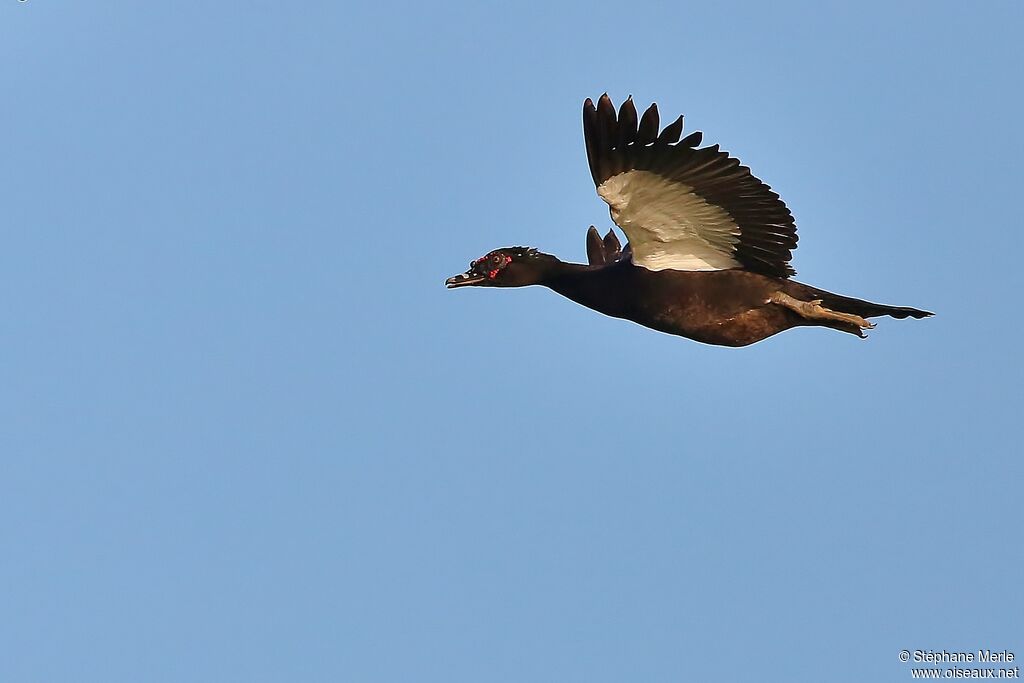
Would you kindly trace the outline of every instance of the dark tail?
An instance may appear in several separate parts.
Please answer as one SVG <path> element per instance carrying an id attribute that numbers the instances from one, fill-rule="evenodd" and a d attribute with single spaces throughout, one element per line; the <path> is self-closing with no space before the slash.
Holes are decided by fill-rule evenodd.
<path id="1" fill-rule="evenodd" d="M 821 299 L 824 306 L 835 311 L 854 314 L 866 318 L 889 316 L 899 319 L 911 317 L 919 319 L 935 315 L 931 312 L 910 307 L 893 306 L 874 303 L 850 297 L 843 296 L 791 281 L 800 288 L 796 293 L 790 292 L 792 296 L 803 298 L 808 296 L 813 299 Z"/>

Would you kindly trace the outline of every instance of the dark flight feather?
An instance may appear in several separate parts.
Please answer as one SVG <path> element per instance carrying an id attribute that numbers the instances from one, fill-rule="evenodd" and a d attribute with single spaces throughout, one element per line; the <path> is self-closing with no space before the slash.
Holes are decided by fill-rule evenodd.
<path id="1" fill-rule="evenodd" d="M 748 168 L 715 145 L 697 149 L 702 139 L 701 132 L 692 133 L 679 141 L 683 128 L 683 117 L 678 118 L 658 134 L 659 116 L 657 106 L 652 104 L 636 124 L 636 109 L 630 98 L 620 108 L 618 117 L 610 99 L 605 93 L 596 106 L 588 99 L 584 105 L 584 133 L 589 165 L 595 184 L 599 186 L 613 176 L 630 171 L 649 171 L 677 184 L 679 192 L 694 193 L 707 202 L 724 210 L 740 229 L 739 240 L 732 255 L 744 268 L 767 275 L 788 277 L 795 273 L 789 262 L 798 240 L 793 216 L 777 193 L 750 172 Z"/>

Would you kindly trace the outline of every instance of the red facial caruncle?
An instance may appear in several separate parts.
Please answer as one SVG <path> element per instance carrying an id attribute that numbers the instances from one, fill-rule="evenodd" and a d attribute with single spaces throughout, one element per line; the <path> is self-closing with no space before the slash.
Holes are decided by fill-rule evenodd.
<path id="1" fill-rule="evenodd" d="M 512 261 L 512 257 L 506 254 L 496 253 L 492 253 L 484 256 L 472 262 L 470 267 L 475 268 L 479 266 L 488 266 L 492 267 L 486 271 L 488 279 L 494 280 L 502 268 Z"/>

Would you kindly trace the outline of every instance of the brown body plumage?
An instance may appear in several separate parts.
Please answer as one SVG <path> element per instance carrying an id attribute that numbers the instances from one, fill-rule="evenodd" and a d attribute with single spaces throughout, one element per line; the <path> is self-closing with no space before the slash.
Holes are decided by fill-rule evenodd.
<path id="1" fill-rule="evenodd" d="M 530 248 L 513 247 L 496 250 L 473 262 L 467 272 L 447 280 L 448 286 L 520 286 L 540 284 L 605 315 L 626 319 L 657 330 L 716 345 L 745 346 L 792 327 L 810 325 L 822 326 L 863 336 L 862 330 L 874 327 L 865 319 L 882 315 L 921 318 L 932 314 L 915 308 L 889 306 L 841 296 L 790 280 L 793 270 L 789 263 L 798 239 L 792 215 L 777 194 L 717 146 L 699 149 L 700 132 L 681 140 L 682 116 L 659 133 L 657 106 L 652 105 L 639 120 L 630 98 L 617 113 L 606 94 L 595 107 L 588 98 L 584 105 L 584 131 L 589 164 L 599 195 L 609 204 L 612 217 L 630 239 L 624 250 L 612 230 L 603 239 L 593 226 L 587 234 L 588 265 L 566 263 Z"/>

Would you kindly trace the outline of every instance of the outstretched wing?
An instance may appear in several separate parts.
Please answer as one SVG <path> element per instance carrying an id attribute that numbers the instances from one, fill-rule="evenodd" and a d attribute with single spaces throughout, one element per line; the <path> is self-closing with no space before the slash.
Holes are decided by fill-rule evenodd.
<path id="1" fill-rule="evenodd" d="M 787 277 L 795 273 L 789 263 L 797 243 L 796 227 L 791 212 L 771 188 L 750 173 L 749 169 L 716 145 L 698 149 L 702 135 L 698 131 L 679 141 L 683 126 L 682 116 L 659 132 L 659 114 L 653 103 L 639 120 L 631 97 L 625 101 L 617 113 L 607 93 L 600 98 L 596 107 L 588 97 L 583 106 L 584 135 L 590 168 L 599 195 L 609 204 L 612 218 L 625 233 L 632 248 L 632 263 L 649 269 L 706 270 L 741 268 L 773 276 Z"/>

